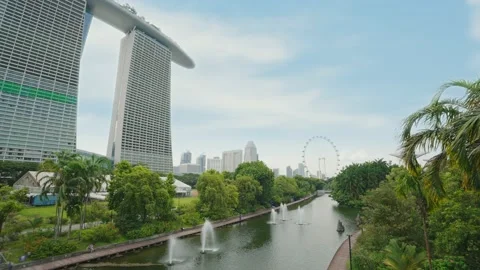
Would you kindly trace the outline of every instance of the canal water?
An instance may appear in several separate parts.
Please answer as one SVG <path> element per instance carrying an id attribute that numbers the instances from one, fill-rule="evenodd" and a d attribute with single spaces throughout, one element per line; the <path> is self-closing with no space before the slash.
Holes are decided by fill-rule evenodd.
<path id="1" fill-rule="evenodd" d="M 130 253 L 117 258 L 104 261 L 86 269 L 119 269 L 129 267 L 126 269 L 173 269 L 177 270 L 192 269 L 215 269 L 240 270 L 253 269 L 257 270 L 306 269 L 326 269 L 330 261 L 340 244 L 346 239 L 348 234 L 356 230 L 355 220 L 358 210 L 341 207 L 327 195 L 323 195 L 303 204 L 305 225 L 297 225 L 297 206 L 288 208 L 287 221 L 277 221 L 277 225 L 268 225 L 269 215 L 262 216 L 236 225 L 215 229 L 215 235 L 218 251 L 214 253 L 200 254 L 201 241 L 199 236 L 177 239 L 174 251 L 174 258 L 180 262 L 172 266 L 166 266 L 168 254 L 167 245 L 145 249 L 136 253 Z M 336 233 L 338 219 L 342 221 L 345 227 L 345 233 Z"/>

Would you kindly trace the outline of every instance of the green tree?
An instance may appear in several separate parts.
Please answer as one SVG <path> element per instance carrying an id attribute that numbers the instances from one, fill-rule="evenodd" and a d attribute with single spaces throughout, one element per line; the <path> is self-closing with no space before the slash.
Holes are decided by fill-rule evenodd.
<path id="1" fill-rule="evenodd" d="M 284 176 L 280 176 L 275 179 L 273 189 L 273 200 L 277 203 L 287 203 L 299 195 L 299 189 L 295 180 L 296 179 L 286 177 Z"/>
<path id="2" fill-rule="evenodd" d="M 170 196 L 172 198 L 176 196 L 176 191 L 174 183 L 175 181 L 174 177 L 172 173 L 169 173 L 167 176 L 166 183 L 166 187 Z"/>
<path id="3" fill-rule="evenodd" d="M 439 191 L 435 192 L 431 192 L 436 188 L 431 186 L 431 182 L 427 179 L 430 179 L 420 167 L 415 171 L 409 171 L 404 168 L 395 168 L 389 176 L 392 179 L 396 180 L 396 193 L 404 197 L 412 196 L 415 197 L 416 207 L 415 209 L 419 212 L 422 220 L 422 226 L 426 251 L 428 256 L 429 268 L 432 270 L 432 252 L 430 247 L 429 232 L 428 211 L 431 210 L 438 200 Z M 443 191 L 443 184 L 442 189 Z"/>
<path id="4" fill-rule="evenodd" d="M 35 230 L 40 227 L 40 226 L 43 222 L 43 218 L 39 217 L 33 217 L 35 218 L 28 219 L 28 223 L 29 223 L 32 229 L 32 233 L 35 234 Z"/>
<path id="5" fill-rule="evenodd" d="M 420 270 L 422 265 L 426 258 L 425 252 L 417 252 L 416 247 L 411 245 L 407 245 L 403 243 L 399 243 L 396 239 L 392 239 L 389 243 L 385 249 L 386 257 L 384 263 L 389 269 L 400 270 Z"/>
<path id="6" fill-rule="evenodd" d="M 195 187 L 198 180 L 200 176 L 199 174 L 187 173 L 188 174 L 179 175 L 175 175 L 175 178 L 184 183 L 191 186 L 192 188 Z"/>
<path id="7" fill-rule="evenodd" d="M 466 262 L 470 269 L 480 269 L 480 193 L 460 189 L 451 193 L 443 200 L 439 204 L 430 214 L 430 231 L 433 236 L 434 242 L 433 241 L 436 257 L 443 258 L 446 256 L 460 256 L 465 258 Z"/>
<path id="8" fill-rule="evenodd" d="M 28 193 L 28 189 L 15 190 L 11 187 L 4 185 L 0 184 L 0 234 L 2 231 L 3 226 L 7 219 L 10 215 L 19 211 L 23 208 L 23 204 L 27 199 L 26 194 Z"/>
<path id="9" fill-rule="evenodd" d="M 42 189 L 42 197 L 52 193 L 56 196 L 56 223 L 54 228 L 55 234 L 55 238 L 57 238 L 61 232 L 63 212 L 67 199 L 72 192 L 78 193 L 79 192 L 78 188 L 82 179 L 76 176 L 77 173 L 76 166 L 70 166 L 70 163 L 78 159 L 78 155 L 67 151 L 56 153 L 57 162 L 50 160 L 46 160 L 40 164 L 38 175 L 42 172 L 52 172 L 54 176 L 44 176 L 44 179 L 39 179 L 44 182 Z"/>
<path id="10" fill-rule="evenodd" d="M 463 187 L 471 189 L 480 189 L 480 175 L 478 169 L 480 165 L 480 80 L 471 82 L 462 80 L 448 83 L 443 86 L 428 105 L 413 113 L 404 121 L 401 139 L 401 157 L 410 171 L 415 171 L 420 166 L 417 160 L 418 152 L 437 152 L 425 165 L 426 177 L 432 187 L 441 187 L 440 172 L 449 165 L 456 164 L 461 169 L 463 176 Z M 444 91 L 452 87 L 464 89 L 466 94 L 459 99 L 442 98 Z M 412 130 L 420 124 L 422 129 L 416 131 Z"/>
<path id="11" fill-rule="evenodd" d="M 3 184 L 11 186 L 22 176 L 29 171 L 38 171 L 38 163 L 30 162 L 26 162 L 4 161 L 0 161 L 0 184 Z"/>
<path id="12" fill-rule="evenodd" d="M 200 212 L 206 217 L 215 220 L 225 218 L 231 216 L 235 207 L 236 207 L 235 202 L 238 202 L 238 191 L 231 186 L 233 185 L 227 185 L 222 174 L 213 170 L 209 170 L 201 175 L 196 186 L 199 192 L 199 204 Z"/>
<path id="13" fill-rule="evenodd" d="M 237 176 L 237 180 L 236 178 L 235 182 L 238 192 L 238 196 L 239 202 L 238 211 L 243 214 L 246 213 L 251 212 L 256 210 L 257 201 L 257 197 L 259 197 L 262 193 L 262 187 L 259 182 L 255 180 L 249 176 Z"/>
<path id="14" fill-rule="evenodd" d="M 259 202 L 265 205 L 271 204 L 272 196 L 272 191 L 274 183 L 274 175 L 273 171 L 269 168 L 261 161 L 256 161 L 254 162 L 248 162 L 240 164 L 235 171 L 234 176 L 235 180 L 237 176 L 249 176 L 256 180 L 261 184 L 262 188 L 262 194 L 259 198 Z"/>
<path id="15" fill-rule="evenodd" d="M 158 174 L 153 172 L 149 169 L 140 165 L 132 167 L 127 161 L 123 161 L 115 166 L 112 179 L 108 188 L 109 195 L 107 200 L 110 209 L 114 210 L 117 214 L 115 218 L 115 225 L 124 233 L 130 230 L 139 228 L 144 224 L 153 220 L 167 220 L 172 218 L 173 199 L 170 195 L 165 181 L 161 180 Z"/>
<path id="16" fill-rule="evenodd" d="M 346 167 L 336 176 L 332 185 L 332 191 L 331 195 L 333 199 L 337 201 L 340 205 L 344 205 L 354 207 L 361 207 L 360 197 L 365 194 L 368 190 L 377 188 L 380 182 L 386 179 L 387 174 L 390 172 L 392 166 L 383 160 L 379 160 L 371 161 L 360 164 L 353 164 Z"/>

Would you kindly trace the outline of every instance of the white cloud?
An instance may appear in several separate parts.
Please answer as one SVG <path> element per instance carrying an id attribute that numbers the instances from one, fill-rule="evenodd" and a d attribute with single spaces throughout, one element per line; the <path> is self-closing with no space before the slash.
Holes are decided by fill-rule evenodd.
<path id="1" fill-rule="evenodd" d="M 256 140 L 256 130 L 285 127 L 301 130 L 306 127 L 340 125 L 366 129 L 377 128 L 386 124 L 386 119 L 381 116 L 351 112 L 354 104 L 326 97 L 325 92 L 335 90 L 322 88 L 322 81 L 335 79 L 349 71 L 347 66 L 319 66 L 301 74 L 265 75 L 280 64 L 289 64 L 305 46 L 293 36 L 278 30 L 275 19 L 262 19 L 262 26 L 255 29 L 256 21 L 227 21 L 209 16 L 186 13 L 168 12 L 149 6 L 143 2 L 134 5 L 139 14 L 147 18 L 175 40 L 196 61 L 196 68 L 192 70 L 182 68 L 172 63 L 172 109 L 194 112 L 206 112 L 219 116 L 214 119 L 200 119 L 197 124 L 182 125 L 173 122 L 174 163 L 180 151 L 189 148 L 193 153 L 207 152 L 211 155 L 219 155 L 222 150 L 244 148 L 245 138 L 222 138 L 215 136 L 216 131 L 232 129 L 251 130 L 250 139 L 261 142 L 262 155 L 272 166 L 281 167 L 299 162 L 295 149 L 302 147 L 303 137 L 298 148 L 278 148 L 278 143 Z M 78 136 L 77 147 L 99 153 L 105 153 L 110 122 L 110 111 L 114 90 L 120 40 L 124 34 L 95 19 L 90 29 L 82 61 L 80 81 Z M 357 161 L 364 157 L 359 154 L 348 154 L 348 160 Z M 88 108 L 92 102 L 102 107 Z"/>

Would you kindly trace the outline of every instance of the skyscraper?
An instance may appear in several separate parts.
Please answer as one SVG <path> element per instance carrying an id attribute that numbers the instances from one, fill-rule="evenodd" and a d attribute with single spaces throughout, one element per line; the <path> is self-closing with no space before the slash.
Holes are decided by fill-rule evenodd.
<path id="1" fill-rule="evenodd" d="M 248 141 L 246 146 L 245 149 L 244 158 L 244 162 L 250 162 L 257 161 L 258 159 L 257 149 L 253 141 Z"/>
<path id="2" fill-rule="evenodd" d="M 298 166 L 298 174 L 303 177 L 307 176 L 306 175 L 305 171 L 305 167 L 303 163 L 299 163 Z"/>
<path id="3" fill-rule="evenodd" d="M 187 150 L 187 151 L 182 153 L 181 158 L 180 164 L 190 164 L 192 159 L 192 155 L 191 152 Z"/>
<path id="4" fill-rule="evenodd" d="M 122 39 L 121 45 L 116 88 L 109 141 L 110 154 L 116 162 L 126 160 L 132 163 L 144 163 L 153 171 L 172 172 L 172 158 L 170 120 L 170 90 L 171 52 L 159 42 L 138 30 L 133 30 Z"/>
<path id="5" fill-rule="evenodd" d="M 286 176 L 289 177 L 293 177 L 293 175 L 292 168 L 289 166 L 287 166 L 286 169 Z"/>
<path id="6" fill-rule="evenodd" d="M 242 150 L 233 150 L 229 151 L 224 151 L 222 155 L 222 169 L 223 171 L 234 172 L 238 166 L 238 165 L 242 163 Z"/>
<path id="7" fill-rule="evenodd" d="M 62 150 L 76 151 L 76 124 L 79 68 L 81 54 L 92 20 L 94 16 L 127 34 L 122 43 L 110 133 L 107 155 L 117 161 L 124 159 L 137 163 L 141 162 L 147 164 L 154 170 L 171 171 L 170 98 L 170 60 L 184 67 L 191 68 L 195 66 L 192 60 L 178 45 L 165 35 L 154 25 L 147 22 L 130 9 L 111 0 L 0 0 L 0 160 L 29 161 L 39 162 L 45 159 L 54 157 L 53 153 Z"/>
<path id="8" fill-rule="evenodd" d="M 275 178 L 279 176 L 279 169 L 277 168 L 273 168 L 272 170 L 274 174 L 274 176 Z"/>
<path id="9" fill-rule="evenodd" d="M 208 170 L 212 169 L 217 171 L 220 172 L 222 171 L 222 161 L 219 157 L 215 157 L 211 159 L 207 159 L 207 170 Z"/>
<path id="10" fill-rule="evenodd" d="M 203 173 L 205 170 L 206 160 L 206 156 L 203 154 L 201 154 L 196 160 L 196 164 L 200 166 L 200 173 Z"/>
<path id="11" fill-rule="evenodd" d="M 63 149 L 72 151 L 76 150 L 76 124 L 79 68 L 83 41 L 86 34 L 84 30 L 86 0 L 39 0 L 35 1 L 21 0 L 0 0 L 0 160 L 25 161 L 39 162 L 47 158 L 53 158 L 53 153 Z"/>

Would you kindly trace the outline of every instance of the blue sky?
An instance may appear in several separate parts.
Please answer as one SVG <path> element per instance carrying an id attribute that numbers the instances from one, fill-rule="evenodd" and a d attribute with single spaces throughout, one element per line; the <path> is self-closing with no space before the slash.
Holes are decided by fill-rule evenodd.
<path id="1" fill-rule="evenodd" d="M 250 139 L 256 143 L 260 156 L 271 168 L 279 168 L 283 174 L 287 165 L 294 167 L 301 161 L 301 152 L 306 139 L 316 135 L 329 137 L 340 150 L 341 166 L 378 158 L 392 159 L 388 156 L 397 149 L 400 121 L 413 111 L 425 105 L 441 84 L 454 79 L 476 79 L 480 65 L 478 46 L 480 40 L 480 1 L 392 1 L 372 0 L 300 1 L 172 1 L 148 1 L 130 0 L 140 14 L 158 26 L 173 39 L 195 60 L 197 67 L 189 71 L 172 63 L 172 131 L 174 164 L 179 162 L 181 152 L 188 149 L 196 156 L 203 152 L 209 157 L 220 156 L 223 150 L 242 149 Z M 80 80 L 78 133 L 78 148 L 105 154 L 107 144 L 121 33 L 98 20 L 93 20 L 82 60 Z M 317 157 L 326 156 L 328 172 L 334 171 L 335 164 L 332 152 L 326 143 L 318 142 L 309 149 L 307 162 L 314 170 Z"/>

